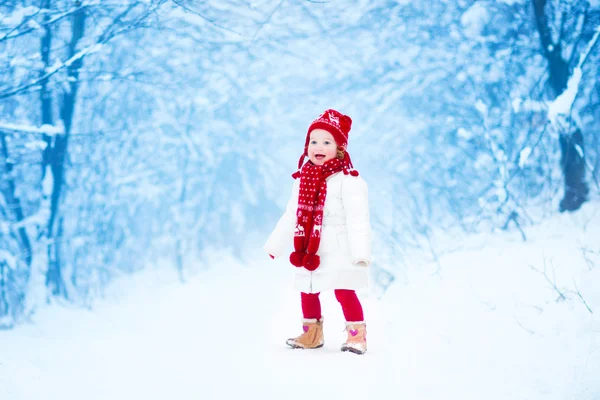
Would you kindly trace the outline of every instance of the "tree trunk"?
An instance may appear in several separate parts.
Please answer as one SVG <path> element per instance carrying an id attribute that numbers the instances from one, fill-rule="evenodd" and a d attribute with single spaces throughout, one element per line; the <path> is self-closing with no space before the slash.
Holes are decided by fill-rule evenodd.
<path id="1" fill-rule="evenodd" d="M 52 94 L 48 86 L 49 78 L 40 79 L 40 91 L 41 121 L 42 125 L 54 125 L 53 106 L 53 99 Z M 44 77 L 51 66 L 52 25 L 49 22 L 51 17 L 48 12 L 44 18 L 44 34 L 41 40 L 41 57 L 44 67 L 40 72 L 40 77 Z M 52 166 L 54 154 L 54 149 L 53 136 L 44 134 L 43 136 L 46 146 L 42 154 L 41 177 L 42 182 L 47 178 L 45 174 L 52 174 L 50 181 L 56 183 L 55 175 Z M 56 294 L 65 292 L 61 280 L 53 279 L 52 293 Z M 45 276 L 46 274 L 46 286 L 48 286 L 48 276 L 54 273 L 50 265 L 46 265 Z M 51 243 L 52 231 L 49 222 L 46 231 L 46 238 L 49 238 L 48 243 Z M 52 4 L 51 0 L 44 0 L 42 7 L 50 11 Z M 47 254 L 47 260 L 52 260 L 52 245 L 48 245 L 46 250 Z M 47 196 L 42 190 L 42 197 Z M 38 273 L 44 273 L 43 270 Z M 38 271 L 31 271 L 35 273 Z"/>
<path id="2" fill-rule="evenodd" d="M 20 222 L 24 220 L 25 216 L 19 197 L 17 196 L 15 179 L 13 175 L 13 164 L 9 156 L 9 150 L 7 146 L 6 135 L 3 131 L 0 131 L 0 156 L 3 161 L 0 165 L 0 189 L 5 199 L 7 209 L 9 216 L 14 211 L 14 219 L 12 222 Z M 19 301 L 15 304 L 10 302 L 6 292 L 7 284 L 7 278 L 11 272 L 4 260 L 0 260 L 0 287 L 1 291 L 0 308 L 0 319 L 10 314 L 18 314 L 17 310 L 23 306 Z M 23 257 L 26 263 L 26 270 L 29 275 L 31 270 L 32 260 L 32 246 L 25 226 L 21 225 L 15 232 L 11 229 L 10 235 L 15 238 L 18 244 L 19 252 Z M 13 326 L 10 317 L 7 322 L 0 323 L 0 328 Z M 7 220 L 11 223 L 11 217 Z M 0 232 L 0 238 L 4 235 Z"/>
<path id="3" fill-rule="evenodd" d="M 79 70 L 83 64 L 83 57 L 76 59 L 67 69 L 69 89 L 63 92 L 61 99 L 60 115 L 64 126 L 64 134 L 56 136 L 49 163 L 54 177 L 50 208 L 50 215 L 48 225 L 48 237 L 53 239 L 50 243 L 49 255 L 50 257 L 48 270 L 46 278 L 46 284 L 54 295 L 69 296 L 65 289 L 64 279 L 59 257 L 61 241 L 55 232 L 54 225 L 59 216 L 61 196 L 65 180 L 65 167 L 68 151 L 68 144 L 74 113 L 77 93 L 79 86 Z M 76 5 L 80 7 L 73 15 L 72 32 L 71 40 L 69 44 L 69 50 L 68 59 L 72 58 L 77 53 L 77 46 L 80 40 L 84 36 L 85 20 L 86 16 L 85 7 L 81 7 L 81 2 L 77 1 Z"/>
<path id="4" fill-rule="evenodd" d="M 594 135 L 593 140 L 593 145 L 596 151 L 596 158 L 592 176 L 596 185 L 599 190 L 600 188 L 600 182 L 599 184 L 600 176 L 600 141 L 598 137 L 600 135 Z"/>
<path id="5" fill-rule="evenodd" d="M 40 72 L 40 77 L 44 77 L 50 67 L 50 57 L 52 38 L 51 26 L 49 22 L 51 17 L 49 13 L 46 13 L 44 20 L 44 35 L 41 40 L 41 56 L 44 67 Z M 48 77 L 40 81 L 41 88 L 40 92 L 41 110 L 41 121 L 42 125 L 46 124 L 53 125 L 52 104 L 52 97 L 48 87 Z M 52 151 L 52 137 L 44 134 L 43 138 L 46 143 L 46 147 L 43 152 L 42 159 L 42 182 L 45 176 L 47 166 L 50 162 Z M 45 9 L 49 10 L 51 5 L 51 0 L 45 0 L 42 7 Z"/>
<path id="6" fill-rule="evenodd" d="M 3 260 L 0 260 L 0 330 L 6 327 L 12 327 L 12 324 L 2 322 L 5 316 L 7 316 L 9 312 L 9 304 L 8 299 L 6 293 L 7 285 L 7 281 L 6 277 L 7 273 L 4 272 L 8 270 L 7 263 Z"/>
<path id="7" fill-rule="evenodd" d="M 176 246 L 177 257 L 176 260 L 178 273 L 180 282 L 185 283 L 184 264 L 184 253 L 188 247 L 186 245 L 188 238 L 187 220 L 183 219 L 181 215 L 186 209 L 185 205 L 187 192 L 188 177 L 187 170 L 189 158 L 186 154 L 181 168 L 182 172 L 182 177 L 181 190 L 179 198 L 179 211 L 175 211 L 176 215 L 175 219 L 178 223 L 176 230 L 176 235 L 177 239 Z"/>
<path id="8" fill-rule="evenodd" d="M 585 152 L 583 136 L 581 129 L 575 122 L 571 120 L 570 129 L 559 132 L 559 140 L 561 155 L 560 163 L 564 178 L 564 196 L 560 203 L 559 211 L 577 211 L 588 198 L 589 189 L 585 177 Z M 558 97 L 566 88 L 570 74 L 568 62 L 562 57 L 562 38 L 558 38 L 558 43 L 553 42 L 545 10 L 546 0 L 532 0 L 534 9 L 537 27 L 541 42 L 543 53 L 548 61 L 549 71 L 549 80 L 554 98 Z"/>
<path id="9" fill-rule="evenodd" d="M 3 159 L 3 168 L 4 176 L 2 180 L 3 182 L 0 188 L 2 191 L 6 200 L 8 210 L 14 210 L 14 222 L 21 222 L 25 217 L 21 203 L 16 193 L 16 186 L 13 175 L 13 164 L 10 159 L 6 139 L 6 134 L 2 131 L 0 131 L 0 137 L 1 155 Z M 21 253 L 24 255 L 28 267 L 31 266 L 32 256 L 32 249 L 30 239 L 24 226 L 22 226 L 17 229 L 17 236 Z"/>

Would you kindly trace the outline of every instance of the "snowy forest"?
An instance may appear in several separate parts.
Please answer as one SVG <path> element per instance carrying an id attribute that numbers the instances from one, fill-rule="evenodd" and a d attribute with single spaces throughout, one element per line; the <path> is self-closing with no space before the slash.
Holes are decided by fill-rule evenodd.
<path id="1" fill-rule="evenodd" d="M 207 264 L 206 252 L 226 252 L 242 262 L 261 246 L 286 203 L 308 124 L 325 108 L 338 108 L 354 119 L 349 146 L 355 166 L 369 184 L 376 262 L 372 269 L 378 285 L 385 287 L 406 265 L 410 253 L 434 260 L 449 249 L 440 238 L 501 231 L 515 232 L 527 242 L 526 228 L 558 213 L 575 213 L 598 198 L 600 166 L 600 2 L 594 0 L 410 1 L 366 0 L 347 1 L 271 0 L 126 0 L 120 1 L 72 0 L 3 1 L 0 5 L 0 328 L 11 329 L 29 318 L 40 305 L 55 301 L 88 307 L 116 277 L 136 273 L 159 259 L 175 269 L 182 282 L 200 270 L 220 267 Z"/>
<path id="2" fill-rule="evenodd" d="M 6 400 L 55 399 L 306 399 L 481 399 L 598 400 L 600 391 L 600 0 L 0 0 L 0 398 Z M 337 342 L 348 329 L 333 295 L 323 293 L 326 345 L 318 350 L 289 350 L 284 340 L 301 328 L 299 294 L 290 289 L 288 258 L 271 260 L 262 247 L 287 205 L 309 124 L 330 107 L 353 118 L 348 145 L 354 166 L 368 185 L 371 239 L 370 288 L 360 293 L 369 331 L 369 352 L 363 355 L 342 353 Z M 298 382 L 312 383 L 310 392 Z"/>

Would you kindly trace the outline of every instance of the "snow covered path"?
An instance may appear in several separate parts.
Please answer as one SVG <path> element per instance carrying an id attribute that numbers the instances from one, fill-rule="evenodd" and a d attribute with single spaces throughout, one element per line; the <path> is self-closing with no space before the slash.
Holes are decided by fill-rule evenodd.
<path id="1" fill-rule="evenodd" d="M 263 260 L 243 267 L 232 260 L 218 260 L 222 267 L 199 274 L 183 286 L 165 269 L 151 270 L 122 280 L 93 311 L 58 306 L 39 311 L 34 323 L 0 334 L 0 400 L 59 399 L 63 400 L 196 399 L 336 399 L 349 398 L 384 399 L 563 399 L 592 400 L 600 398 L 600 329 L 600 298 L 591 290 L 598 288 L 600 264 L 575 277 L 570 271 L 562 281 L 560 265 L 569 265 L 564 246 L 579 244 L 579 236 L 567 243 L 541 226 L 537 244 L 506 241 L 492 247 L 458 252 L 443 258 L 444 268 L 438 274 L 432 266 L 407 272 L 406 279 L 391 288 L 381 301 L 368 294 L 362 294 L 369 331 L 369 350 L 364 357 L 338 351 L 344 337 L 342 313 L 331 292 L 322 295 L 326 339 L 325 348 L 313 351 L 290 350 L 283 345 L 286 338 L 300 332 L 298 297 L 289 288 L 289 271 L 282 262 Z M 594 315 L 579 301 L 557 302 L 547 282 L 527 265 L 541 265 L 541 252 L 556 268 L 556 282 L 569 285 L 575 279 Z"/>

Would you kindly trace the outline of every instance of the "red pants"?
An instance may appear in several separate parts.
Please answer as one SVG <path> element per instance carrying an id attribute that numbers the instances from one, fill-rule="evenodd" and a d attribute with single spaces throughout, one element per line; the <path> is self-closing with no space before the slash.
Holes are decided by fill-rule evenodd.
<path id="1" fill-rule="evenodd" d="M 363 321 L 364 319 L 362 306 L 354 290 L 336 289 L 335 294 L 336 298 L 341 305 L 345 319 L 349 322 L 356 322 Z M 319 319 L 322 317 L 321 312 L 321 306 L 319 298 L 319 293 L 310 294 L 301 292 L 301 300 L 303 315 L 305 319 Z"/>

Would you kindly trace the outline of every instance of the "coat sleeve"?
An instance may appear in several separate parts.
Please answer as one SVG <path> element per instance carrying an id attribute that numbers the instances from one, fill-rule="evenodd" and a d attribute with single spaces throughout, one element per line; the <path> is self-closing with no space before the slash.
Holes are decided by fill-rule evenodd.
<path id="1" fill-rule="evenodd" d="M 371 261 L 371 235 L 370 216 L 368 200 L 368 188 L 366 182 L 360 177 L 346 176 L 342 186 L 342 197 L 350 246 L 351 260 L 353 264 L 363 261 L 368 265 Z"/>
<path id="2" fill-rule="evenodd" d="M 287 247 L 293 245 L 293 240 L 296 223 L 296 214 L 298 202 L 299 186 L 299 179 L 295 179 L 292 190 L 292 194 L 289 200 L 285 211 L 276 225 L 275 228 L 267 240 L 263 248 L 267 253 L 277 258 L 278 258 Z"/>

